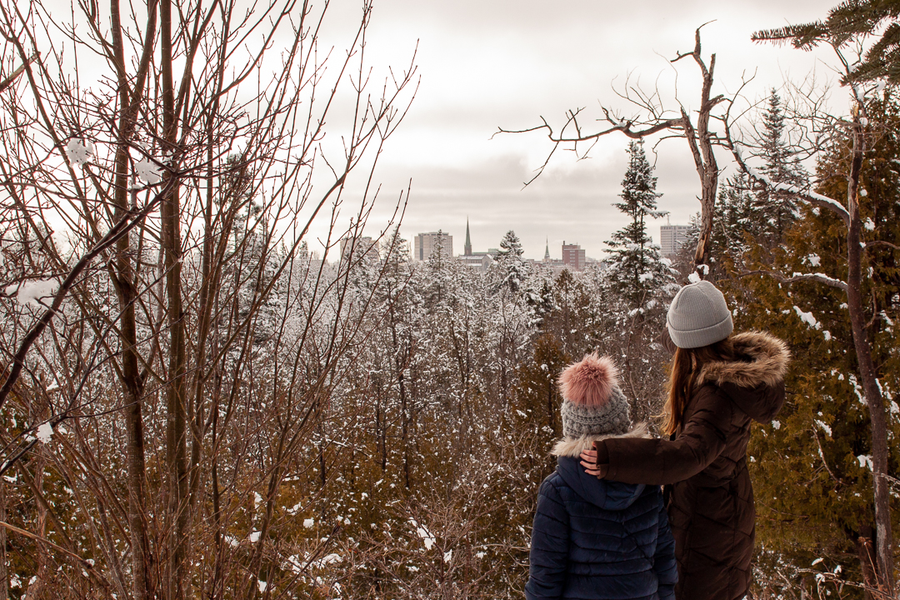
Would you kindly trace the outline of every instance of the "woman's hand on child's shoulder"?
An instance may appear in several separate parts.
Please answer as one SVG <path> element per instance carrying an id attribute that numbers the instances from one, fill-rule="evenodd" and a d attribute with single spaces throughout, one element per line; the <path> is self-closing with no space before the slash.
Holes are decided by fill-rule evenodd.
<path id="1" fill-rule="evenodd" d="M 605 476 L 608 466 L 608 465 L 596 465 L 597 453 L 595 450 L 591 449 L 582 451 L 580 464 L 585 468 L 585 472 L 601 479 Z"/>

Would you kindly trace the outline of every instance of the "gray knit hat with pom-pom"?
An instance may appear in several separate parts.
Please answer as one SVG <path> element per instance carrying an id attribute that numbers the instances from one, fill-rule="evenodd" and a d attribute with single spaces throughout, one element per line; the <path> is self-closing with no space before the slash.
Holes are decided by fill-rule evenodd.
<path id="1" fill-rule="evenodd" d="M 617 384 L 617 369 L 609 357 L 593 354 L 585 356 L 582 360 L 567 367 L 560 376 L 559 381 L 560 390 L 564 399 L 561 410 L 563 429 L 563 435 L 567 437 L 579 437 L 589 435 L 618 435 L 626 433 L 631 425 L 628 402 Z"/>

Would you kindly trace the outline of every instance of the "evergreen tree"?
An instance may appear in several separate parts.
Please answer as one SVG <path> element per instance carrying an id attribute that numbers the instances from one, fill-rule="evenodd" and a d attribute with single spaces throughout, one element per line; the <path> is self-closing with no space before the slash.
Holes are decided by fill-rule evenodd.
<path id="1" fill-rule="evenodd" d="M 614 205 L 630 219 L 624 228 L 614 233 L 611 240 L 605 243 L 609 246 L 606 270 L 602 272 L 599 287 L 604 334 L 598 345 L 614 358 L 625 375 L 620 384 L 632 403 L 632 418 L 643 421 L 658 412 L 658 393 L 664 378 L 663 366 L 667 360 L 664 349 L 658 344 L 668 303 L 678 288 L 675 271 L 669 259 L 661 257 L 659 245 L 653 244 L 647 230 L 648 220 L 668 214 L 657 209 L 656 178 L 648 161 L 641 141 L 632 141 L 628 146 L 629 165 L 622 182 L 621 202 Z"/>
<path id="2" fill-rule="evenodd" d="M 840 563 L 844 578 L 875 587 L 875 514 L 872 496 L 872 438 L 867 407 L 860 384 L 859 368 L 843 290 L 803 279 L 788 285 L 776 279 L 762 276 L 746 279 L 736 328 L 762 328 L 791 341 L 796 350 L 788 380 L 789 400 L 773 426 L 756 430 L 749 451 L 759 498 L 760 541 L 795 565 L 809 565 L 814 558 L 824 558 L 821 568 L 831 571 Z M 867 109 L 872 121 L 868 133 L 872 145 L 862 165 L 860 211 L 866 230 L 864 295 L 870 308 L 866 318 L 879 381 L 890 410 L 889 435 L 900 436 L 896 392 L 900 385 L 894 325 L 900 314 L 900 273 L 897 268 L 900 242 L 900 179 L 894 162 L 900 159 L 900 140 L 896 139 L 900 113 L 895 103 L 871 102 Z M 797 223 L 785 234 L 784 247 L 774 251 L 769 267 L 786 274 L 818 273 L 840 281 L 847 273 L 847 226 L 833 212 L 804 208 Z M 848 149 L 838 141 L 819 163 L 819 193 L 835 198 L 846 198 L 846 178 L 840 176 Z M 900 456 L 894 446 L 889 459 L 890 477 L 896 477 Z M 863 593 L 844 587 L 844 596 L 863 597 Z M 892 526 L 896 529 L 898 514 L 894 512 Z"/>
<path id="3" fill-rule="evenodd" d="M 806 50 L 824 43 L 830 44 L 837 48 L 856 43 L 873 34 L 881 31 L 881 37 L 867 51 L 861 61 L 854 65 L 843 79 L 844 84 L 886 79 L 893 84 L 900 83 L 900 3 L 895 0 L 844 0 L 829 11 L 826 19 L 798 25 L 791 25 L 781 28 L 755 32 L 752 36 L 753 41 L 768 41 L 781 42 L 790 40 L 794 47 Z"/>
<path id="4" fill-rule="evenodd" d="M 785 191 L 753 190 L 746 173 L 739 173 L 728 178 L 721 186 L 718 199 L 720 216 L 714 230 L 714 242 L 721 250 L 724 261 L 739 265 L 738 271 L 749 268 L 743 264 L 745 252 L 752 246 L 763 253 L 756 259 L 769 262 L 768 252 L 780 245 L 784 234 L 797 218 L 797 208 L 793 195 Z M 758 153 L 764 162 L 759 172 L 776 187 L 780 184 L 802 188 L 807 184 L 808 178 L 802 166 L 790 150 L 785 132 L 785 116 L 780 97 L 772 90 L 765 110 L 761 116 L 761 131 L 757 139 Z"/>
<path id="5" fill-rule="evenodd" d="M 630 142 L 628 149 L 629 165 L 622 182 L 621 202 L 614 204 L 620 211 L 630 218 L 630 222 L 622 229 L 613 233 L 612 239 L 606 242 L 609 255 L 607 277 L 619 296 L 625 299 L 630 309 L 643 312 L 657 304 L 661 292 L 669 291 L 675 280 L 669 261 L 661 258 L 659 246 L 653 244 L 647 230 L 647 219 L 663 217 L 669 213 L 657 209 L 657 199 L 662 196 L 656 192 L 656 178 L 644 152 L 642 140 Z"/>
<path id="6" fill-rule="evenodd" d="M 793 155 L 785 138 L 785 114 L 779 97 L 773 88 L 769 98 L 767 108 L 762 117 L 763 127 L 760 143 L 764 165 L 761 171 L 773 184 L 787 184 L 793 186 L 803 186 L 807 179 L 805 171 Z M 795 221 L 797 214 L 797 207 L 792 194 L 762 190 L 751 196 L 756 200 L 751 205 L 751 223 L 747 223 L 750 232 L 770 247 L 780 244 L 785 231 Z"/>
<path id="7" fill-rule="evenodd" d="M 519 291 L 528 274 L 527 268 L 522 258 L 524 252 L 520 240 L 513 230 L 509 230 L 504 236 L 500 243 L 500 251 L 497 257 L 500 268 L 501 278 L 500 287 L 505 287 L 514 293 Z"/>

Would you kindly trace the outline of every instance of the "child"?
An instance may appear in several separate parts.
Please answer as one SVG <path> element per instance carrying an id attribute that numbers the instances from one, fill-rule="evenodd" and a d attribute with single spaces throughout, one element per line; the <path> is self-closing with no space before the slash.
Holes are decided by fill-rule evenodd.
<path id="1" fill-rule="evenodd" d="M 544 480 L 540 488 L 533 530 L 530 557 L 530 576 L 525 591 L 527 600 L 574 598 L 582 600 L 626 599 L 672 600 L 677 577 L 674 555 L 674 541 L 669 529 L 661 492 L 658 486 L 633 485 L 601 480 L 584 472 L 577 460 L 581 452 L 591 448 L 594 441 L 617 437 L 647 437 L 645 427 L 632 428 L 627 401 L 617 385 L 617 371 L 610 359 L 592 354 L 565 369 L 558 380 L 564 400 L 561 410 L 564 437 L 554 447 L 553 454 L 557 456 L 557 470 Z"/>

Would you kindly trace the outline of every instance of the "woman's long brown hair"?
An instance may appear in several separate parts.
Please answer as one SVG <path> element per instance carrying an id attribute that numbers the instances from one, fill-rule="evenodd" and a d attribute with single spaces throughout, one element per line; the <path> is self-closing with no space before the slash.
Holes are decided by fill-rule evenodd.
<path id="1" fill-rule="evenodd" d="M 711 362 L 730 362 L 736 359 L 733 346 L 730 337 L 711 345 L 692 349 L 676 348 L 671 367 L 671 373 L 667 388 L 668 395 L 665 407 L 665 419 L 662 426 L 663 432 L 667 435 L 673 434 L 682 426 L 685 408 L 689 401 L 698 377 L 704 365 Z"/>

